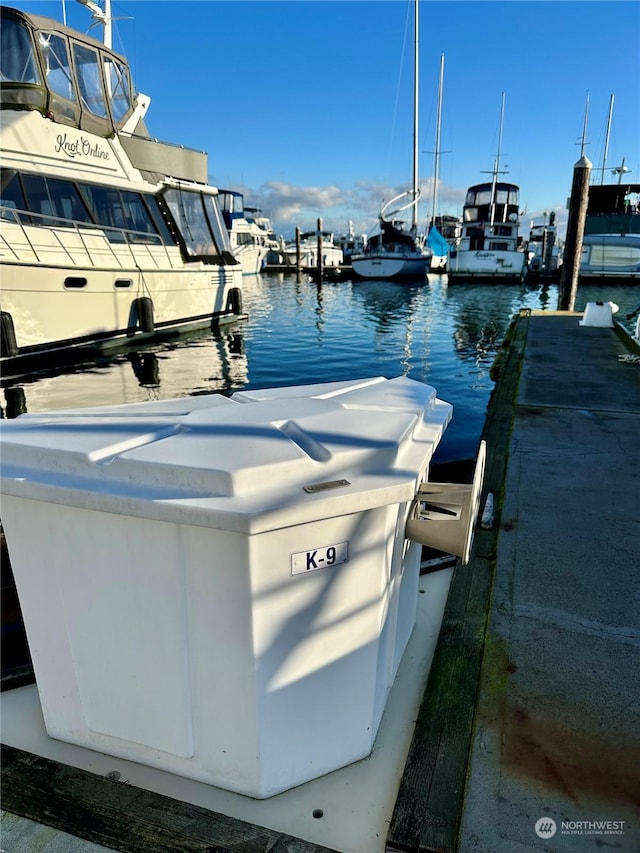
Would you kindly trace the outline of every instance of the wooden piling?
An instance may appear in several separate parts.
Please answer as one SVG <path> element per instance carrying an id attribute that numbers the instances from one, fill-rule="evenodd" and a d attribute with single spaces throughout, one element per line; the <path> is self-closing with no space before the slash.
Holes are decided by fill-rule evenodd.
<path id="1" fill-rule="evenodd" d="M 296 257 L 296 279 L 299 283 L 300 280 L 301 266 L 301 234 L 300 227 L 296 225 L 295 235 Z"/>
<path id="2" fill-rule="evenodd" d="M 566 236 L 560 281 L 558 301 L 558 309 L 573 311 L 578 283 L 579 271 L 587 207 L 590 176 L 592 165 L 587 156 L 582 156 L 574 167 L 573 180 L 569 207 Z"/>
<path id="3" fill-rule="evenodd" d="M 322 236 L 323 220 L 318 217 L 317 224 L 317 273 L 318 281 L 322 281 L 323 273 L 323 257 L 322 253 L 323 245 L 323 234 Z"/>

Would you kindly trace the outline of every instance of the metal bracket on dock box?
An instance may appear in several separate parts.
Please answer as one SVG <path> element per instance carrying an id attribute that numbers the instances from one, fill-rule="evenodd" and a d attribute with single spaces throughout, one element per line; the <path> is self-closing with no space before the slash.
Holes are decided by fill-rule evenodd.
<path id="1" fill-rule="evenodd" d="M 472 484 L 442 483 L 425 482 L 421 484 L 411 507 L 405 530 L 406 538 L 447 553 L 453 554 L 461 558 L 463 565 L 469 561 L 474 528 L 478 513 L 486 459 L 486 443 L 482 441 L 479 447 Z"/>

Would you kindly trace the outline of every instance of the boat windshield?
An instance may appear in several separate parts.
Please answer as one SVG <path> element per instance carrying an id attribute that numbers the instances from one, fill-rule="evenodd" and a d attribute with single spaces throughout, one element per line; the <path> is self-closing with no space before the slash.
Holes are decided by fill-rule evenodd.
<path id="1" fill-rule="evenodd" d="M 182 187 L 170 187 L 164 191 L 163 198 L 179 232 L 179 236 L 187 257 L 194 260 L 201 260 L 211 263 L 236 262 L 232 252 L 228 233 L 225 227 L 215 196 L 193 189 L 186 189 Z"/>
<path id="2" fill-rule="evenodd" d="M 106 136 L 120 129 L 133 110 L 134 98 L 130 73 L 126 60 L 98 41 L 63 25 L 52 19 L 34 16 L 6 7 L 1 7 L 0 81 L 1 85 L 1 107 L 20 109 L 37 109 L 57 121 Z"/>
<path id="3" fill-rule="evenodd" d="M 492 199 L 493 187 L 491 183 L 486 183 L 469 189 L 466 196 L 465 205 L 472 206 L 477 206 L 488 205 L 492 203 Z M 513 205 L 517 205 L 519 200 L 519 189 L 516 185 L 501 183 L 500 182 L 495 184 L 495 197 L 493 200 L 496 204 Z"/>
<path id="4" fill-rule="evenodd" d="M 44 107 L 45 97 L 43 80 L 39 69 L 33 44 L 29 33 L 20 20 L 4 16 L 0 28 L 0 81 L 2 85 L 2 105 L 22 102 L 27 107 Z M 5 84 L 13 84 L 12 91 Z"/>
<path id="5" fill-rule="evenodd" d="M 233 221 L 244 218 L 244 210 L 243 195 L 239 192 L 220 189 L 217 197 L 217 201 L 226 225 L 227 229 L 231 230 Z"/>

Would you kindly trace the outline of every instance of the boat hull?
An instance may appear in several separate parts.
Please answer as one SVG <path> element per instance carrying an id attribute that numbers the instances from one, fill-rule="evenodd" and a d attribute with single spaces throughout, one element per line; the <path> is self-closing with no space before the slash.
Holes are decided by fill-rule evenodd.
<path id="1" fill-rule="evenodd" d="M 625 235 L 603 234 L 588 234 L 583 239 L 582 252 L 579 273 L 580 279 L 611 279 L 615 284 L 623 281 L 636 282 L 640 281 L 640 234 L 630 233 Z"/>
<path id="2" fill-rule="evenodd" d="M 363 279 L 388 280 L 414 280 L 426 277 L 429 270 L 431 259 L 429 255 L 405 256 L 389 254 L 373 254 L 370 255 L 352 258 L 352 268 L 354 276 Z"/>
<path id="3" fill-rule="evenodd" d="M 142 271 L 131 266 L 92 267 L 28 265 L 17 263 L 3 263 L 0 267 L 2 283 L 2 349 L 0 364 L 4 377 L 34 366 L 40 361 L 51 361 L 54 353 L 56 362 L 73 361 L 86 356 L 87 351 L 96 352 L 159 338 L 172 331 L 185 331 L 235 320 L 242 316 L 241 277 L 240 267 L 211 266 L 206 269 L 189 270 L 172 268 L 167 259 L 159 269 Z"/>
<path id="4" fill-rule="evenodd" d="M 449 281 L 456 280 L 469 280 L 494 281 L 518 283 L 524 280 L 526 273 L 525 256 L 523 252 L 512 251 L 459 250 L 449 255 L 448 268 Z"/>
<path id="5" fill-rule="evenodd" d="M 435 273 L 444 273 L 447 269 L 448 255 L 441 255 L 433 254 L 430 261 L 429 270 Z"/>
<path id="6" fill-rule="evenodd" d="M 244 246 L 234 247 L 234 255 L 241 265 L 243 275 L 254 275 L 258 273 L 263 269 L 269 249 L 267 246 L 253 245 L 246 245 Z"/>
<path id="7" fill-rule="evenodd" d="M 332 246 L 322 246 L 322 264 L 326 267 L 339 267 L 343 262 L 343 254 L 342 249 Z M 306 247 L 301 247 L 300 256 L 300 266 L 303 268 L 311 268 L 315 269 L 318 265 L 317 246 L 312 248 Z M 295 247 L 287 247 L 286 252 L 287 265 L 296 266 L 297 260 L 297 255 Z"/>

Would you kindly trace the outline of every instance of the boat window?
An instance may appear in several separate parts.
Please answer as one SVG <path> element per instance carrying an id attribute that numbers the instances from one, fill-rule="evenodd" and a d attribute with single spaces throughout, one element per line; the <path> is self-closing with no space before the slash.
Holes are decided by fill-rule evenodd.
<path id="1" fill-rule="evenodd" d="M 227 260 L 233 259 L 229 235 L 223 221 L 216 197 L 207 194 L 203 196 L 204 205 L 211 230 L 214 235 L 216 245 L 223 254 L 227 253 Z"/>
<path id="2" fill-rule="evenodd" d="M 101 78 L 101 74 L 97 51 L 74 42 L 73 47 L 74 60 L 78 81 L 82 106 L 94 115 L 107 119 L 107 108 Z"/>
<path id="3" fill-rule="evenodd" d="M 496 225 L 494 228 L 494 232 L 496 236 L 512 236 L 513 232 L 513 227 L 504 225 Z"/>
<path id="4" fill-rule="evenodd" d="M 164 198 L 175 221 L 186 250 L 187 255 L 193 258 L 216 255 L 218 254 L 205 214 L 201 194 L 196 192 L 191 192 L 175 188 L 170 188 L 165 193 Z"/>
<path id="5" fill-rule="evenodd" d="M 23 175 L 23 184 L 29 210 L 36 215 L 47 217 L 47 224 L 54 225 L 68 226 L 73 222 L 92 223 L 91 217 L 75 185 L 69 181 L 32 175 Z"/>
<path id="6" fill-rule="evenodd" d="M 122 120 L 131 107 L 131 91 L 129 70 L 127 66 L 117 61 L 112 57 L 106 56 L 104 62 L 104 66 L 106 83 L 110 98 L 112 116 L 115 122 Z"/>
<path id="7" fill-rule="evenodd" d="M 14 211 L 26 211 L 26 204 L 17 173 L 13 170 L 4 169 L 0 173 L 0 217 L 12 221 L 30 221 L 30 217 L 24 213 L 18 214 L 11 213 Z"/>
<path id="8" fill-rule="evenodd" d="M 172 242 L 166 226 L 160 236 L 155 222 L 141 194 L 129 191 L 89 184 L 79 184 L 80 190 L 98 225 L 107 229 L 118 229 L 105 232 L 110 242 L 123 242 L 125 239 L 130 242 L 151 243 Z"/>
<path id="9" fill-rule="evenodd" d="M 10 82 L 36 84 L 42 83 L 38 69 L 31 39 L 27 30 L 20 21 L 10 17 L 4 17 L 0 29 L 0 79 L 4 82 Z"/>
<path id="10" fill-rule="evenodd" d="M 252 234 L 244 232 L 238 232 L 236 235 L 236 242 L 238 246 L 245 245 L 249 245 L 256 244 L 256 238 Z"/>
<path id="11" fill-rule="evenodd" d="M 68 100 L 76 101 L 76 94 L 72 76 L 67 42 L 65 38 L 56 34 L 43 32 L 39 34 L 40 43 L 45 66 L 46 81 L 48 86 L 52 91 Z"/>
<path id="12" fill-rule="evenodd" d="M 148 212 L 155 226 L 156 230 L 160 235 L 164 244 L 174 245 L 176 243 L 166 222 L 162 214 L 157 198 L 151 194 L 144 193 L 140 195 L 146 206 Z"/>
<path id="13" fill-rule="evenodd" d="M 477 205 L 487 205 L 491 203 L 491 188 L 480 190 L 473 195 L 475 196 L 471 201 L 471 203 L 475 203 Z"/>
<path id="14" fill-rule="evenodd" d="M 465 222 L 473 222 L 478 220 L 478 209 L 475 207 L 465 207 L 463 211 L 463 218 Z"/>
<path id="15" fill-rule="evenodd" d="M 496 192 L 496 197 L 495 202 L 501 204 L 508 204 L 517 205 L 518 201 L 518 192 L 512 189 L 498 189 Z"/>

